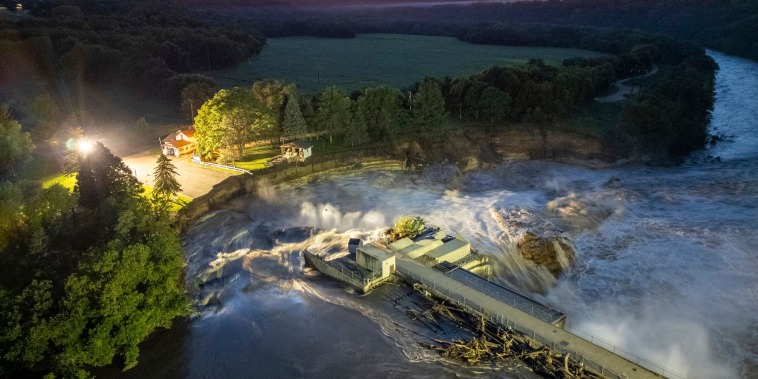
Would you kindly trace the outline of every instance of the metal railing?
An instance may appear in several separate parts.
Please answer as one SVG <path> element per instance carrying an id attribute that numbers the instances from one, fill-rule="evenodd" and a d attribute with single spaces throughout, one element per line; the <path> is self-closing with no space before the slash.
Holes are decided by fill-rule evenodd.
<path id="1" fill-rule="evenodd" d="M 192 162 L 206 166 L 209 166 L 232 171 L 253 175 L 250 171 L 240 168 L 221 164 L 210 162 L 198 161 L 200 162 L 194 161 Z"/>
<path id="2" fill-rule="evenodd" d="M 449 299 L 466 309 L 483 315 L 491 321 L 510 328 L 530 337 L 536 341 L 552 348 L 556 351 L 565 354 L 569 353 L 573 356 L 573 360 L 591 369 L 608 377 L 622 379 L 632 378 L 631 373 L 621 373 L 588 358 L 582 353 L 568 347 L 550 336 L 546 336 L 528 327 L 511 320 L 508 316 L 502 314 L 490 312 L 482 306 L 468 300 L 463 295 L 438 288 L 434 281 L 410 272 L 401 271 L 401 273 L 413 281 L 419 282 L 429 290 Z M 624 350 L 607 341 L 575 327 L 568 325 L 566 330 L 574 335 L 655 373 L 669 378 L 686 379 L 686 377 L 661 365 Z"/>
<path id="3" fill-rule="evenodd" d="M 481 281 L 477 280 L 471 280 L 466 276 L 462 277 L 455 275 L 455 271 L 444 275 L 465 285 L 497 300 L 503 303 L 511 306 L 540 320 L 551 324 L 562 319 L 562 313 L 542 304 L 536 302 L 516 292 L 510 290 L 501 286 L 495 282 L 481 277 Z M 485 282 L 492 285 L 493 288 L 483 286 Z"/>

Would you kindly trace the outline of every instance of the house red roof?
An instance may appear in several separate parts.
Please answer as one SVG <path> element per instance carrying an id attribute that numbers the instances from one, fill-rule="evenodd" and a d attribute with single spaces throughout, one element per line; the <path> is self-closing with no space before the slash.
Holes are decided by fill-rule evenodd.
<path id="1" fill-rule="evenodd" d="M 193 142 L 191 142 L 183 140 L 174 140 L 170 141 L 164 141 L 164 145 L 169 145 L 178 148 L 188 145 L 193 144 Z"/>
<path id="2" fill-rule="evenodd" d="M 170 134 L 163 138 L 165 140 L 176 140 L 177 138 L 180 134 L 184 134 L 187 138 L 193 138 L 195 134 L 195 130 L 193 129 L 185 129 L 183 130 L 177 130 L 177 131 Z"/>

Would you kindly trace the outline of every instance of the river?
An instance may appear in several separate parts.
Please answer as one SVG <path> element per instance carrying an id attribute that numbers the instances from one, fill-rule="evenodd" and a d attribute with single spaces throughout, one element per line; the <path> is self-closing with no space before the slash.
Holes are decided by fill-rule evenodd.
<path id="1" fill-rule="evenodd" d="M 138 378 L 233 378 L 306 377 L 310 378 L 373 377 L 454 378 L 482 375 L 512 378 L 534 378 L 531 372 L 516 361 L 493 367 L 468 367 L 441 360 L 434 352 L 419 345 L 429 334 L 389 301 L 408 290 L 394 284 L 360 296 L 315 273 L 303 273 L 300 251 L 305 248 L 338 255 L 350 235 L 372 239 L 399 214 L 418 214 L 433 224 L 459 232 L 498 261 L 497 278 L 524 291 L 540 289 L 531 295 L 565 313 L 572 324 L 625 350 L 658 363 L 689 378 L 758 378 L 758 105 L 758 63 L 710 52 L 720 66 L 716 81 L 717 99 L 710 129 L 728 138 L 692 156 L 678 167 L 627 166 L 622 168 L 594 170 L 535 161 L 507 162 L 493 170 L 456 177 L 443 167 L 421 175 L 365 173 L 260 190 L 260 197 L 235 199 L 227 209 L 205 215 L 182 240 L 188 257 L 187 280 L 194 285 L 198 304 L 205 304 L 193 318 L 143 344 L 140 364 L 129 372 L 108 375 Z M 567 228 L 578 251 L 576 262 L 557 281 L 522 262 L 492 214 L 514 209 L 530 212 Z M 551 201 L 568 199 L 586 207 L 593 225 L 579 229 L 549 211 Z"/>

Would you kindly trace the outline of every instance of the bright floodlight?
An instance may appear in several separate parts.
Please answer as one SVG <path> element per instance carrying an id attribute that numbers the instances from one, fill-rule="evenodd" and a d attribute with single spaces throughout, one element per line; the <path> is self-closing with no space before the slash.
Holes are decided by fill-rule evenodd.
<path id="1" fill-rule="evenodd" d="M 84 140 L 78 142 L 77 147 L 80 152 L 84 154 L 88 154 L 93 148 L 93 144 L 88 141 Z"/>

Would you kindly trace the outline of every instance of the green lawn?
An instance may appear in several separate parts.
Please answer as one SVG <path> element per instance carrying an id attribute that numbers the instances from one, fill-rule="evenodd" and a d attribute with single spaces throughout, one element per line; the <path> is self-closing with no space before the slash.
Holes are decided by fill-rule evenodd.
<path id="1" fill-rule="evenodd" d="M 266 144 L 246 148 L 239 160 L 235 163 L 236 167 L 251 171 L 265 168 L 269 166 L 268 161 L 271 158 L 280 154 L 280 150 L 278 146 L 273 146 Z"/>
<path id="2" fill-rule="evenodd" d="M 73 191 L 76 184 L 76 173 L 70 174 L 61 174 L 54 176 L 49 177 L 44 179 L 42 183 L 43 188 L 47 188 L 53 185 L 59 184 L 70 191 Z"/>
<path id="3" fill-rule="evenodd" d="M 76 182 L 76 173 L 68 175 L 61 174 L 47 178 L 43 182 L 43 187 L 47 188 L 55 184 L 59 184 L 73 192 Z M 171 208 L 172 211 L 177 211 L 193 200 L 191 198 L 180 194 L 172 201 Z M 144 191 L 142 195 L 144 197 L 151 197 L 153 192 L 153 187 L 142 185 Z"/>
<path id="4" fill-rule="evenodd" d="M 580 49 L 537 47 L 516 47 L 470 44 L 451 37 L 380 34 L 362 34 L 353 39 L 342 39 L 306 37 L 267 38 L 267 45 L 259 56 L 230 69 L 213 71 L 208 74 L 218 79 L 223 87 L 250 87 L 256 79 L 274 78 L 296 83 L 302 92 L 312 95 L 331 85 L 336 85 L 351 91 L 383 83 L 398 88 L 407 87 L 427 76 L 438 77 L 456 77 L 474 74 L 490 67 L 523 64 L 534 58 L 543 59 L 547 64 L 558 65 L 564 59 L 577 56 L 589 57 L 600 56 L 605 54 Z"/>

